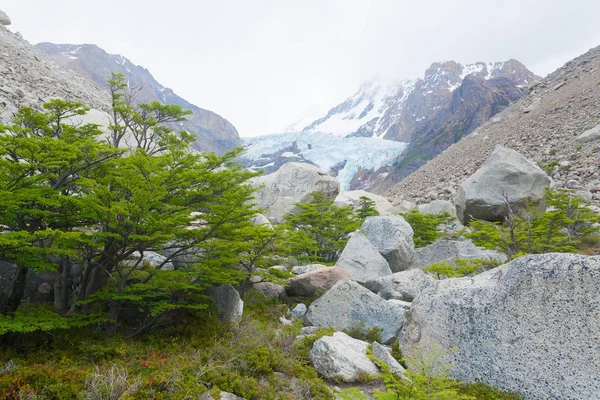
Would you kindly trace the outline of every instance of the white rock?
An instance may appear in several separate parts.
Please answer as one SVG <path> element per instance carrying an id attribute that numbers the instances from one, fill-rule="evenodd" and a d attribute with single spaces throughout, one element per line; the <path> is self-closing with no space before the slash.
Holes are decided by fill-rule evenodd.
<path id="1" fill-rule="evenodd" d="M 356 231 L 351 236 L 337 262 L 336 265 L 349 272 L 353 279 L 360 282 L 372 279 L 376 279 L 383 276 L 390 275 L 392 272 L 388 263 L 375 246 L 365 236 L 361 231 Z"/>
<path id="2" fill-rule="evenodd" d="M 368 343 L 353 338 L 342 332 L 336 332 L 331 336 L 325 336 L 317 340 L 314 344 L 309 354 L 309 359 L 319 374 L 328 379 L 335 380 L 339 379 L 346 382 L 353 382 L 366 375 L 371 374 L 375 374 L 379 372 L 377 366 L 367 357 L 366 352 Z"/>
<path id="3" fill-rule="evenodd" d="M 320 264 L 311 264 L 307 265 L 299 266 L 294 266 L 291 271 L 292 274 L 299 275 L 320 269 L 327 268 L 327 266 Z"/>

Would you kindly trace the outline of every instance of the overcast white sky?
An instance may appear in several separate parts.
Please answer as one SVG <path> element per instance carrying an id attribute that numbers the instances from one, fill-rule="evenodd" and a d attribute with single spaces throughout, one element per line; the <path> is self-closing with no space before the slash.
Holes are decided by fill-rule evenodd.
<path id="1" fill-rule="evenodd" d="M 545 75 L 581 53 L 600 44 L 600 0 L 594 0 L 412 0 L 357 1 L 353 0 L 195 0 L 106 0 L 100 1 L 64 0 L 3 0 L 0 6 L 12 19 L 11 31 L 19 31 L 32 43 L 47 41 L 57 43 L 94 43 L 111 53 L 118 53 L 149 69 L 157 80 L 194 104 L 217 112 L 235 125 L 242 137 L 277 132 L 306 115 L 319 116 L 355 92 L 360 83 L 375 76 L 400 79 L 420 77 L 432 62 L 451 59 L 461 62 L 519 60 L 539 75 Z"/>

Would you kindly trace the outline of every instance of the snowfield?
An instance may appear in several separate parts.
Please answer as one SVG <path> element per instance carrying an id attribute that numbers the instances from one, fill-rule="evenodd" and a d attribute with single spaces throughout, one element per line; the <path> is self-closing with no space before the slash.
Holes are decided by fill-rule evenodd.
<path id="1" fill-rule="evenodd" d="M 340 191 L 348 191 L 352 180 L 359 168 L 366 169 L 378 169 L 384 166 L 391 165 L 398 156 L 404 151 L 408 144 L 376 138 L 359 137 L 355 138 L 346 138 L 320 132 L 290 132 L 279 134 L 274 134 L 251 138 L 243 138 L 246 142 L 246 149 L 242 155 L 243 158 L 250 160 L 258 160 L 261 156 L 275 153 L 283 148 L 290 146 L 295 141 L 301 153 L 297 154 L 314 163 L 327 172 L 334 166 L 346 160 L 347 161 L 343 169 L 339 171 L 337 178 L 340 182 Z"/>

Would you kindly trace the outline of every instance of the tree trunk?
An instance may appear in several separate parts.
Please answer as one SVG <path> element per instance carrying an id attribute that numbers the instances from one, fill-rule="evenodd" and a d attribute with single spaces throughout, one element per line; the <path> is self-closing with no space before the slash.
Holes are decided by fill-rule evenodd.
<path id="1" fill-rule="evenodd" d="M 5 315 L 13 314 L 17 309 L 21 302 L 25 289 L 28 268 L 17 265 L 14 273 L 9 283 L 8 289 L 5 292 L 0 300 L 0 314 Z"/>
<path id="2" fill-rule="evenodd" d="M 70 279 L 72 267 L 68 257 L 61 260 L 57 278 L 55 282 L 54 301 L 54 307 L 56 312 L 60 314 L 65 314 L 68 310 L 69 306 L 70 284 Z"/>

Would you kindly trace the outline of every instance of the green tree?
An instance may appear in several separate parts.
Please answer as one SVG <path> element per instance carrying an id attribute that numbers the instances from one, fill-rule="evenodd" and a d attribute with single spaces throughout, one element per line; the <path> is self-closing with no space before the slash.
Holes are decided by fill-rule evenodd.
<path id="1" fill-rule="evenodd" d="M 81 186 L 83 181 L 96 175 L 100 169 L 118 156 L 120 152 L 97 139 L 103 133 L 93 124 L 77 126 L 67 121 L 86 113 L 88 109 L 80 103 L 54 99 L 43 105 L 43 111 L 38 111 L 27 107 L 21 108 L 13 118 L 12 125 L 0 126 L 0 222 L 4 232 L 0 239 L 0 257 L 15 263 L 17 267 L 5 291 L 0 294 L 0 314 L 10 314 L 16 310 L 22 298 L 29 270 L 56 270 L 60 276 L 55 289 L 57 293 L 56 306 L 61 310 L 67 293 L 67 283 L 71 270 L 69 259 L 80 242 L 85 242 L 85 234 L 76 228 L 89 225 L 91 216 L 86 212 Z"/>
<path id="2" fill-rule="evenodd" d="M 355 212 L 358 220 L 362 223 L 367 217 L 372 216 L 378 216 L 380 215 L 375 206 L 375 201 L 365 196 L 360 196 L 358 206 Z"/>
<path id="3" fill-rule="evenodd" d="M 352 208 L 348 206 L 340 207 L 334 206 L 332 200 L 328 200 L 323 194 L 313 193 L 313 203 L 295 203 L 299 210 L 296 214 L 286 216 L 285 223 L 287 230 L 286 241 L 289 247 L 290 254 L 299 258 L 312 261 L 331 262 L 335 261 L 348 240 L 348 235 L 360 227 L 361 222 L 355 219 Z"/>
<path id="4" fill-rule="evenodd" d="M 599 221 L 599 217 L 592 212 L 582 198 L 568 191 L 555 191 L 547 190 L 545 197 L 549 207 L 547 211 L 540 213 L 532 207 L 514 212 L 509 206 L 509 213 L 503 224 L 483 221 L 472 221 L 470 225 L 472 232 L 465 235 L 469 238 L 473 239 L 474 243 L 479 246 L 504 252 L 511 258 L 517 257 L 523 254 L 535 254 L 553 252 L 577 252 L 579 246 L 587 235 L 598 233 L 598 228 L 593 225 Z"/>
<path id="5" fill-rule="evenodd" d="M 452 218 L 448 213 L 438 214 L 426 214 L 422 213 L 417 210 L 413 210 L 408 213 L 401 214 L 410 225 L 412 227 L 414 234 L 413 238 L 415 243 L 415 247 L 423 247 L 433 243 L 445 235 L 444 231 L 440 230 L 439 226 L 442 224 L 449 224 Z"/>

